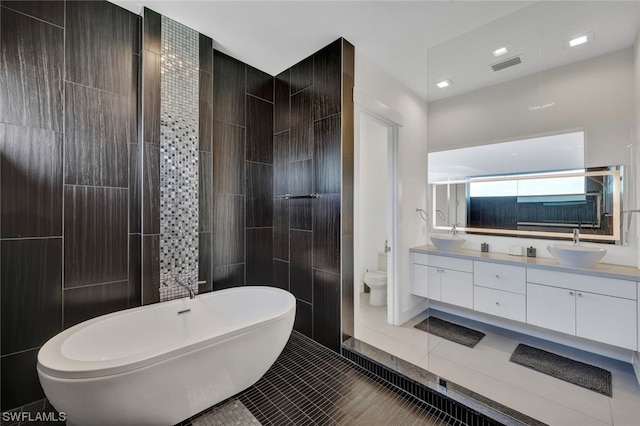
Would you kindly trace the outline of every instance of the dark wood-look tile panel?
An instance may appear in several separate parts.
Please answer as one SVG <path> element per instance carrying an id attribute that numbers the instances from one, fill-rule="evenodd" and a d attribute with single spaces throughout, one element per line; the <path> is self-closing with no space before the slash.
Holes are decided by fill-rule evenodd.
<path id="1" fill-rule="evenodd" d="M 251 161 L 273 164 L 273 104 L 269 102 L 247 95 L 246 151 L 246 160 Z"/>
<path id="2" fill-rule="evenodd" d="M 144 144 L 143 179 L 142 187 L 143 199 L 142 209 L 143 227 L 143 234 L 160 234 L 160 152 L 159 145 L 146 143 Z"/>
<path id="3" fill-rule="evenodd" d="M 246 93 L 255 96 L 272 103 L 274 99 L 274 77 L 264 72 L 250 66 L 247 66 L 247 82 Z"/>
<path id="4" fill-rule="evenodd" d="M 340 194 L 327 194 L 318 199 L 314 200 L 313 208 L 314 250 L 313 268 L 337 274 L 341 273 L 340 272 L 341 225 L 340 227 L 341 213 L 341 199 Z"/>
<path id="5" fill-rule="evenodd" d="M 304 161 L 299 161 L 289 164 L 289 189 L 287 192 L 293 195 L 303 195 L 310 194 L 313 189 L 313 160 L 306 160 Z M 313 223 L 312 220 L 312 206 L 315 200 L 311 199 L 290 199 L 289 205 L 290 229 L 312 230 Z"/>
<path id="6" fill-rule="evenodd" d="M 129 122 L 127 97 L 69 83 L 66 83 L 65 112 L 65 183 L 70 184 L 121 187 L 128 188 L 128 166 Z"/>
<path id="7" fill-rule="evenodd" d="M 160 80 L 161 76 L 160 71 L 160 55 L 144 50 L 142 54 L 143 72 L 142 70 L 143 86 L 142 84 L 143 92 L 142 97 L 144 106 L 143 111 L 143 141 L 158 144 L 160 143 L 160 101 L 161 93 Z"/>
<path id="8" fill-rule="evenodd" d="M 35 349 L 0 357 L 0 369 L 2 373 L 0 377 L 1 384 L 0 385 L 1 404 L 0 410 L 4 412 L 37 400 L 43 399 L 45 396 L 40 383 L 37 372 L 37 356 L 39 348 Z"/>
<path id="9" fill-rule="evenodd" d="M 142 236 L 139 234 L 129 234 L 129 267 L 128 290 L 128 307 L 137 307 L 142 305 Z"/>
<path id="10" fill-rule="evenodd" d="M 247 228 L 258 227 L 273 227 L 273 205 L 274 201 L 273 186 L 273 166 L 268 164 L 247 162 L 247 173 L 246 224 Z"/>
<path id="11" fill-rule="evenodd" d="M 214 101 L 213 108 L 214 120 L 241 126 L 245 126 L 245 64 L 214 49 Z"/>
<path id="12" fill-rule="evenodd" d="M 141 106 L 138 87 L 141 87 L 141 56 L 138 54 L 132 54 L 132 69 L 131 86 L 129 94 L 129 110 L 128 114 L 130 127 L 129 134 L 130 138 L 129 142 L 136 143 L 141 143 L 141 128 L 140 126 L 141 122 L 140 118 Z"/>
<path id="13" fill-rule="evenodd" d="M 0 249 L 2 266 L 0 283 L 2 320 L 1 325 L 1 341 L 2 355 L 33 348 L 41 345 L 62 330 L 62 238 L 48 238 L 42 239 L 8 240 L 2 241 Z"/>
<path id="14" fill-rule="evenodd" d="M 130 144 L 129 147 L 129 233 L 141 233 L 141 219 L 142 215 L 141 200 L 142 168 L 142 144 Z"/>
<path id="15" fill-rule="evenodd" d="M 292 95 L 311 86 L 314 82 L 313 76 L 314 68 L 314 58 L 313 54 L 290 68 L 290 93 Z"/>
<path id="16" fill-rule="evenodd" d="M 291 97 L 291 128 L 290 151 L 290 161 L 298 161 L 312 158 L 313 154 L 313 111 L 312 94 L 311 89 L 307 89 L 299 92 Z"/>
<path id="17" fill-rule="evenodd" d="M 199 266 L 198 275 L 198 281 L 206 281 L 202 284 L 199 284 L 199 288 L 198 292 L 201 293 L 212 291 L 213 276 L 212 275 L 212 234 L 209 232 L 199 232 L 199 248 L 198 253 L 199 257 L 198 268 Z"/>
<path id="18" fill-rule="evenodd" d="M 64 243 L 65 261 L 65 288 L 69 288 L 109 282 L 128 280 L 128 243 L 128 195 L 126 189 L 66 186 L 64 197 L 65 205 L 64 209 L 65 233 Z"/>
<path id="19" fill-rule="evenodd" d="M 212 166 L 213 160 L 210 152 L 199 151 L 199 184 L 198 193 L 199 201 L 198 205 L 199 217 L 198 224 L 199 232 L 211 232 L 211 219 L 213 203 L 213 171 Z"/>
<path id="20" fill-rule="evenodd" d="M 60 0 L 34 1 L 18 0 L 20 1 L 8 1 L 2 0 L 0 5 L 42 20 L 60 27 L 64 27 L 64 1 Z"/>
<path id="21" fill-rule="evenodd" d="M 131 20 L 132 34 L 132 53 L 139 55 L 141 54 L 142 46 L 142 29 L 143 21 L 141 15 L 134 15 Z"/>
<path id="22" fill-rule="evenodd" d="M 305 231 L 298 231 L 292 230 L 290 234 L 290 292 L 297 298 L 312 304 L 313 291 L 312 286 L 312 263 L 313 233 Z"/>
<path id="23" fill-rule="evenodd" d="M 273 261 L 272 257 L 273 247 L 273 228 L 261 228 L 259 229 L 246 229 L 247 248 L 246 271 L 246 285 L 264 285 L 268 286 L 272 285 L 273 273 Z"/>
<path id="24" fill-rule="evenodd" d="M 143 235 L 142 238 L 142 290 L 142 304 L 146 305 L 159 302 L 160 298 L 159 290 L 160 286 L 160 235 Z"/>
<path id="25" fill-rule="evenodd" d="M 296 315 L 294 323 L 294 329 L 310 338 L 313 338 L 313 307 L 310 303 L 297 299 L 296 302 Z"/>
<path id="26" fill-rule="evenodd" d="M 68 328 L 83 321 L 102 315 L 129 308 L 128 298 L 129 294 L 128 281 L 122 281 L 107 284 L 95 285 L 64 290 L 64 329 Z"/>
<path id="27" fill-rule="evenodd" d="M 341 120 L 340 115 L 334 115 L 324 119 L 314 122 L 314 161 L 315 171 L 314 175 L 315 191 L 322 194 L 331 193 L 340 193 L 341 189 L 341 169 L 342 163 L 341 158 Z"/>
<path id="28" fill-rule="evenodd" d="M 338 353 L 340 350 L 340 314 L 341 310 L 339 301 L 341 297 L 340 286 L 340 275 L 321 271 L 314 269 L 313 274 L 314 285 L 313 292 L 313 300 L 314 304 L 313 317 L 313 339 Z"/>
<path id="29" fill-rule="evenodd" d="M 161 52 L 161 15 L 154 11 L 145 7 L 143 10 L 143 49 L 148 50 L 159 55 Z"/>
<path id="30" fill-rule="evenodd" d="M 314 119 L 320 119 L 341 112 L 342 89 L 341 85 L 342 71 L 342 39 L 338 39 L 333 43 L 314 54 L 313 90 L 314 108 Z"/>
<path id="31" fill-rule="evenodd" d="M 289 291 L 290 288 L 289 283 L 289 262 L 284 261 L 275 259 L 273 261 L 273 280 L 272 285 L 279 288 Z"/>
<path id="32" fill-rule="evenodd" d="M 0 234 L 2 238 L 62 236 L 62 134 L 48 130 L 4 124 L 0 124 Z"/>
<path id="33" fill-rule="evenodd" d="M 274 212 L 273 223 L 274 231 L 273 254 L 273 258 L 288 261 L 289 259 L 289 200 L 281 199 L 276 199 L 274 202 Z"/>
<path id="34" fill-rule="evenodd" d="M 63 129 L 63 89 L 64 31 L 60 28 L 4 8 L 0 14 L 0 52 L 0 104 L 0 122 L 60 131 Z"/>
<path id="35" fill-rule="evenodd" d="M 114 93 L 128 95 L 130 88 L 131 71 L 132 63 L 131 48 L 133 41 L 132 21 L 136 17 L 128 11 L 108 2 L 80 1 L 71 1 L 66 3 L 65 62 L 65 80 Z"/>
<path id="36" fill-rule="evenodd" d="M 290 133 L 289 131 L 285 131 L 274 136 L 274 195 L 277 197 L 286 194 L 289 189 L 289 178 L 288 174 L 289 168 L 289 141 Z"/>
<path id="37" fill-rule="evenodd" d="M 217 266 L 213 268 L 213 290 L 220 290 L 228 288 L 236 287 L 245 285 L 245 263 L 240 264 Z"/>
<path id="38" fill-rule="evenodd" d="M 230 195 L 223 195 L 215 194 L 214 199 L 213 256 L 214 266 L 238 264 L 245 262 L 245 201 L 244 196 Z"/>
<path id="39" fill-rule="evenodd" d="M 204 71 L 209 73 L 213 73 L 213 40 L 209 37 L 203 34 L 199 34 L 199 66 L 201 71 Z"/>
<path id="40" fill-rule="evenodd" d="M 199 149 L 203 151 L 212 151 L 213 126 L 213 114 L 212 110 L 213 96 L 213 74 L 204 71 L 200 71 L 199 84 Z"/>
<path id="41" fill-rule="evenodd" d="M 214 123 L 214 130 L 213 149 L 214 193 L 219 194 L 245 194 L 245 132 L 244 128 L 216 121 Z"/>
<path id="42" fill-rule="evenodd" d="M 286 70 L 275 77 L 274 82 L 274 132 L 277 133 L 290 129 L 290 70 Z"/>

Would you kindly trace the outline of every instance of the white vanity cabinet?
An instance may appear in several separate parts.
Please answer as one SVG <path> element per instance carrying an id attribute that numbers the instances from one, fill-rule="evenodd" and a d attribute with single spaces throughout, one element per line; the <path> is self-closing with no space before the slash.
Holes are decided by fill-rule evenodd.
<path id="1" fill-rule="evenodd" d="M 474 310 L 513 320 L 524 322 L 526 317 L 526 269 L 523 267 L 499 264 L 490 262 L 474 261 Z"/>
<path id="2" fill-rule="evenodd" d="M 527 323 L 596 341 L 637 351 L 637 297 L 636 282 L 624 280 L 528 268 L 527 275 Z"/>
<path id="3" fill-rule="evenodd" d="M 462 307 L 473 309 L 473 262 L 468 260 L 432 255 L 413 253 L 412 258 L 412 281 L 411 292 L 416 295 Z"/>

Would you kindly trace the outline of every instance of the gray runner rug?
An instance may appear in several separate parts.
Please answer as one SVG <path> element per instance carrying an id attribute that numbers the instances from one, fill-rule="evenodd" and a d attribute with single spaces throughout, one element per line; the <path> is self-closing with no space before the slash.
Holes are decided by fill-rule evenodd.
<path id="1" fill-rule="evenodd" d="M 470 329 L 466 327 L 448 322 L 435 317 L 428 317 L 428 318 L 417 324 L 413 327 L 465 346 L 472 348 L 485 336 L 485 334 L 475 330 Z"/>
<path id="2" fill-rule="evenodd" d="M 591 365 L 577 361 L 552 353 L 523 344 L 519 344 L 511 356 L 510 361 L 584 388 L 612 397 L 612 377 L 610 371 Z"/>

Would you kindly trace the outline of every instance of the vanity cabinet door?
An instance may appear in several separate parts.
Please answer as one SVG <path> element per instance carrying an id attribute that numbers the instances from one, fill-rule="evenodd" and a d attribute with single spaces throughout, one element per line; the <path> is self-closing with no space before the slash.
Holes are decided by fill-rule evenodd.
<path id="1" fill-rule="evenodd" d="M 474 286 L 474 310 L 509 319 L 522 322 L 526 322 L 526 306 L 525 295 L 487 288 L 478 286 Z"/>
<path id="2" fill-rule="evenodd" d="M 429 267 L 424 265 L 414 263 L 412 272 L 411 293 L 420 296 L 424 297 L 428 297 L 427 285 L 429 278 Z"/>
<path id="3" fill-rule="evenodd" d="M 440 285 L 441 301 L 451 304 L 471 309 L 473 309 L 473 274 L 464 272 L 442 269 Z"/>
<path id="4" fill-rule="evenodd" d="M 575 296 L 576 292 L 573 290 L 528 283 L 527 286 L 527 323 L 541 327 L 573 335 L 576 333 L 576 311 Z"/>
<path id="5" fill-rule="evenodd" d="M 636 308 L 636 301 L 632 300 L 578 291 L 576 295 L 576 335 L 585 338 L 637 351 Z"/>
<path id="6" fill-rule="evenodd" d="M 427 299 L 439 301 L 441 300 L 441 279 L 444 269 L 428 266 L 427 285 Z"/>

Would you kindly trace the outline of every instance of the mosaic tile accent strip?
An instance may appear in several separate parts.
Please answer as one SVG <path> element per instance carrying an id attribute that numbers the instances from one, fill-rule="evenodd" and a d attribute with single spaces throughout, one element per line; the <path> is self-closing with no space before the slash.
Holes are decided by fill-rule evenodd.
<path id="1" fill-rule="evenodd" d="M 186 282 L 189 278 L 198 279 L 198 193 L 199 179 L 198 175 L 199 147 L 198 139 L 199 59 L 199 33 L 162 15 L 161 30 L 161 128 L 160 151 L 161 155 L 160 174 L 160 274 L 161 288 L 166 284 L 173 287 L 176 276 Z M 183 297 L 181 292 L 161 291 L 161 296 L 172 297 Z"/>
<path id="2" fill-rule="evenodd" d="M 213 426 L 236 425 L 250 425 L 261 426 L 261 424 L 249 410 L 239 400 L 234 398 L 223 404 L 218 406 L 208 413 L 192 421 L 193 426 Z"/>

